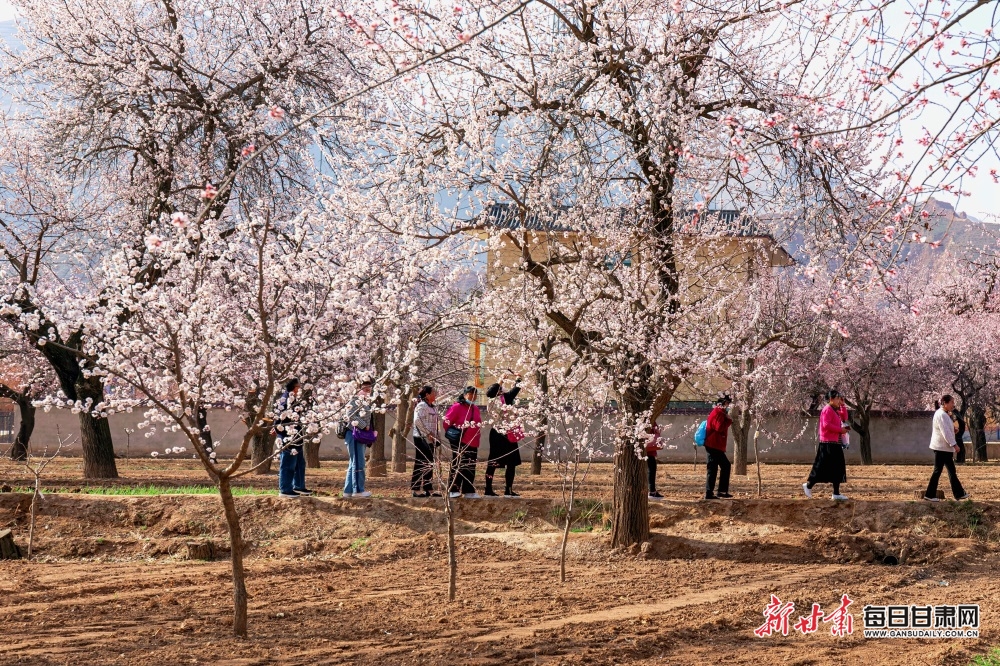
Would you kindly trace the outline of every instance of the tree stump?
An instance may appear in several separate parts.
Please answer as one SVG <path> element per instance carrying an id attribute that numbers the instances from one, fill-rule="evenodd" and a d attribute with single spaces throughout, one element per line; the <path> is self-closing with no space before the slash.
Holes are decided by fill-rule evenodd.
<path id="1" fill-rule="evenodd" d="M 216 547 L 212 541 L 193 541 L 185 543 L 188 551 L 187 555 L 189 560 L 196 560 L 211 561 L 215 559 L 216 553 Z"/>
<path id="2" fill-rule="evenodd" d="M 21 554 L 20 550 L 13 539 L 12 532 L 9 528 L 0 532 L 0 560 L 11 559 L 21 559 Z"/>

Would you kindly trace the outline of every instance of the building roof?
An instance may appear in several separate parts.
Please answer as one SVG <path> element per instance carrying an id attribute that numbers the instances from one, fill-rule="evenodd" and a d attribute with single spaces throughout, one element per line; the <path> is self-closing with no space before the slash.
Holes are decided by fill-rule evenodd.
<path id="1" fill-rule="evenodd" d="M 681 215 L 680 232 L 684 234 L 728 237 L 735 238 L 758 238 L 773 245 L 776 253 L 780 258 L 780 265 L 790 266 L 796 262 L 787 251 L 779 245 L 771 235 L 766 232 L 760 220 L 735 209 L 697 210 L 686 210 Z M 520 208 L 511 203 L 494 203 L 472 221 L 478 229 L 502 229 L 511 231 L 564 232 L 579 231 L 568 224 L 559 223 L 559 219 L 568 208 L 561 208 L 543 218 L 537 213 L 523 214 Z"/>

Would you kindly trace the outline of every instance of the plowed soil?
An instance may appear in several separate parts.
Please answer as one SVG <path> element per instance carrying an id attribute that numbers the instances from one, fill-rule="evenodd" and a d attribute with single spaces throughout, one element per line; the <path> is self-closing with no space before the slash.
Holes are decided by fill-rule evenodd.
<path id="1" fill-rule="evenodd" d="M 471 664 L 943 664 L 963 666 L 1000 641 L 1000 547 L 999 469 L 985 464 L 959 469 L 976 502 L 931 504 L 911 499 L 930 471 L 920 467 L 877 467 L 849 470 L 848 502 L 803 498 L 800 487 L 804 466 L 764 467 L 764 497 L 756 498 L 756 477 L 734 477 L 737 499 L 721 503 L 696 500 L 704 472 L 689 465 L 662 466 L 661 489 L 669 499 L 650 505 L 651 540 L 626 552 L 609 549 L 604 503 L 611 498 L 607 467 L 595 467 L 581 493 L 579 532 L 570 533 L 566 584 L 558 580 L 562 508 L 556 476 L 518 476 L 523 499 L 457 500 L 459 577 L 457 601 L 448 603 L 445 522 L 442 500 L 409 499 L 404 474 L 371 480 L 374 499 L 346 500 L 334 496 L 343 478 L 343 464 L 310 471 L 310 484 L 326 494 L 298 501 L 257 494 L 237 498 L 247 542 L 250 638 L 235 639 L 230 632 L 232 602 L 227 533 L 217 497 L 211 495 L 99 496 L 69 492 L 86 488 L 73 461 L 60 461 L 46 477 L 47 493 L 36 523 L 34 560 L 0 561 L 0 665 L 13 664 Z M 983 613 L 980 639 L 864 639 L 860 630 L 864 604 L 980 604 Z M 816 634 L 755 637 L 771 594 L 795 603 L 794 620 L 815 602 L 832 612 L 846 593 L 853 601 L 855 632 L 834 638 L 825 624 Z M 190 461 L 134 461 L 117 484 L 187 485 L 205 482 Z M 12 527 L 17 544 L 25 546 L 29 494 L 0 492 L 0 530 Z M 188 542 L 214 542 L 220 558 L 209 562 L 187 560 Z M 0 478 L 15 491 L 27 482 L 24 471 L 4 462 Z M 273 488 L 274 477 L 247 477 L 249 485 Z M 883 563 L 888 555 L 900 561 L 895 567 Z"/>

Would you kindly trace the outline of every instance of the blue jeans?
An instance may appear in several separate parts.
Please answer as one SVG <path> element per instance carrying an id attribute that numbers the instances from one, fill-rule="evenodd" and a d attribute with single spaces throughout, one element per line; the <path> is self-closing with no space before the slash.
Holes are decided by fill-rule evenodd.
<path id="1" fill-rule="evenodd" d="M 281 449 L 279 463 L 279 492 L 290 495 L 295 489 L 305 490 L 305 471 L 306 465 L 303 447 L 294 445 Z M 283 441 L 279 438 L 277 446 L 284 447 Z"/>
<path id="2" fill-rule="evenodd" d="M 348 452 L 349 460 L 343 492 L 346 494 L 360 493 L 365 491 L 365 444 L 360 442 L 355 442 L 353 434 L 349 429 L 345 437 L 345 442 Z"/>

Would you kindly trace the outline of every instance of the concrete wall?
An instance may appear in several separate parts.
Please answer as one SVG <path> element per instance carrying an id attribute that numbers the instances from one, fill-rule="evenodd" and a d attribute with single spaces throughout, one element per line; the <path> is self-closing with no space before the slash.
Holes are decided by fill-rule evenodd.
<path id="1" fill-rule="evenodd" d="M 877 416 L 872 421 L 872 445 L 874 461 L 878 463 L 927 463 L 931 458 L 929 447 L 931 413 L 896 416 Z M 816 441 L 816 419 L 791 414 L 766 420 L 765 429 L 778 434 L 780 439 L 772 440 L 762 435 L 759 441 L 760 457 L 763 462 L 808 463 L 813 461 Z M 139 431 L 136 424 L 143 419 L 140 413 L 112 415 L 110 422 L 116 452 L 120 456 L 147 457 L 155 450 L 163 457 L 165 448 L 188 445 L 180 432 L 164 432 L 162 428 Z M 685 462 L 694 459 L 692 433 L 705 414 L 668 414 L 660 419 L 668 447 L 657 455 L 661 461 Z M 41 451 L 46 444 L 54 448 L 58 431 L 63 437 L 70 433 L 77 436 L 72 446 L 62 452 L 65 456 L 80 456 L 78 417 L 67 410 L 53 410 L 47 413 L 39 411 L 31 444 L 34 451 Z M 215 438 L 222 441 L 220 456 L 225 457 L 236 450 L 244 431 L 236 413 L 213 409 L 208 417 Z M 343 441 L 331 434 L 324 439 L 320 448 L 321 459 L 346 459 L 346 452 Z M 847 458 L 849 464 L 860 464 L 858 435 L 852 432 Z M 614 434 L 607 429 L 604 433 L 604 444 L 596 450 L 597 456 L 611 458 Z M 530 461 L 533 437 L 523 441 L 522 460 Z M 393 426 L 394 418 L 391 412 L 387 415 L 387 429 Z M 191 450 L 186 453 L 168 457 L 191 457 Z M 748 460 L 753 461 L 752 444 Z M 729 450 L 732 455 L 733 444 L 731 436 Z M 699 459 L 704 460 L 704 453 L 699 451 Z M 407 450 L 412 457 L 412 446 Z"/>

